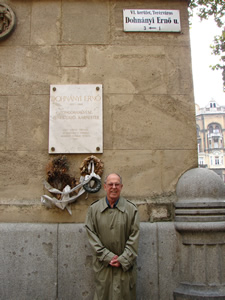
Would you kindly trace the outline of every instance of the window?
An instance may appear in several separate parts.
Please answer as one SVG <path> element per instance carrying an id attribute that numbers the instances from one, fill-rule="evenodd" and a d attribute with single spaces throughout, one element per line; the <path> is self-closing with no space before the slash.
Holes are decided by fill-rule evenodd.
<path id="1" fill-rule="evenodd" d="M 219 145 L 218 138 L 215 138 L 214 141 L 214 148 L 219 148 Z"/>
<path id="2" fill-rule="evenodd" d="M 210 108 L 216 108 L 216 103 L 215 102 L 211 102 L 210 104 Z"/>
<path id="3" fill-rule="evenodd" d="M 213 165 L 213 159 L 211 155 L 210 158 L 210 164 Z"/>
<path id="4" fill-rule="evenodd" d="M 204 163 L 204 158 L 203 157 L 199 157 L 199 165 L 203 165 Z"/>
<path id="5" fill-rule="evenodd" d="M 213 133 L 213 127 L 211 125 L 209 128 L 209 132 L 210 134 Z"/>
<path id="6" fill-rule="evenodd" d="M 215 133 L 219 133 L 220 131 L 220 130 L 219 126 L 216 126 L 214 132 Z"/>
<path id="7" fill-rule="evenodd" d="M 219 165 L 220 164 L 219 161 L 219 157 L 217 155 L 215 158 L 215 165 Z"/>
<path id="8" fill-rule="evenodd" d="M 197 129 L 197 137 L 200 137 L 200 129 L 197 125 L 196 131 Z"/>

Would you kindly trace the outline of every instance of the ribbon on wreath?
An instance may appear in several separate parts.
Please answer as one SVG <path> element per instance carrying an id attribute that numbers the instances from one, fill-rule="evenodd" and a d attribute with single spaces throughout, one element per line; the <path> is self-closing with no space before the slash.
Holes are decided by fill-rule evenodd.
<path id="1" fill-rule="evenodd" d="M 80 177 L 80 183 L 73 188 L 71 188 L 68 184 L 64 187 L 63 191 L 61 191 L 53 187 L 45 180 L 44 180 L 43 184 L 46 190 L 48 190 L 51 194 L 55 194 L 60 195 L 60 199 L 55 198 L 57 197 L 52 197 L 48 195 L 43 195 L 41 198 L 41 203 L 47 207 L 52 209 L 53 204 L 64 211 L 65 207 L 71 216 L 72 212 L 70 207 L 70 203 L 75 202 L 77 198 L 81 196 L 82 194 L 86 192 L 90 193 L 94 193 L 98 192 L 101 188 L 101 177 L 97 174 L 95 172 L 95 163 L 94 158 L 97 159 L 93 156 L 91 156 L 86 162 L 86 164 L 88 160 L 87 170 L 86 173 L 91 173 Z M 77 194 L 73 196 L 70 196 L 70 194 L 78 190 Z"/>

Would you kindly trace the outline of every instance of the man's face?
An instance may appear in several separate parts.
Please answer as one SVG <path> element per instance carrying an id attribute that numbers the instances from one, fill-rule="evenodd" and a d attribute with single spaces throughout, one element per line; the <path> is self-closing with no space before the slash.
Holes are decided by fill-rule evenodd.
<path id="1" fill-rule="evenodd" d="M 107 194 L 107 198 L 109 201 L 111 200 L 115 201 L 119 199 L 121 190 L 122 190 L 123 185 L 120 182 L 120 178 L 119 176 L 115 174 L 110 174 L 112 175 L 109 175 L 105 184 L 104 183 L 104 188 Z"/>

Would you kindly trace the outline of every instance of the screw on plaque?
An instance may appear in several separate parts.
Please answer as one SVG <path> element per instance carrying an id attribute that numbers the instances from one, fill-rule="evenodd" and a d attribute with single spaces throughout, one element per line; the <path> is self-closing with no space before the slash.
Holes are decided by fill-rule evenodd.
<path id="1" fill-rule="evenodd" d="M 54 152 L 55 151 L 55 147 L 51 147 L 51 151 Z"/>
<path id="2" fill-rule="evenodd" d="M 96 151 L 100 151 L 100 147 L 96 147 Z"/>
<path id="3" fill-rule="evenodd" d="M 56 91 L 56 87 L 53 87 L 53 91 Z"/>
<path id="4" fill-rule="evenodd" d="M 96 87 L 96 90 L 99 91 L 101 89 L 98 87 Z"/>

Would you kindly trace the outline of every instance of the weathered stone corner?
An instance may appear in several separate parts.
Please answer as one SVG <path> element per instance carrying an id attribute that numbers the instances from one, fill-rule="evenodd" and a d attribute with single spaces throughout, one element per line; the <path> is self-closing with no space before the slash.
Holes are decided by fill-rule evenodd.
<path id="1" fill-rule="evenodd" d="M 182 236 L 182 244 L 180 264 L 180 284 L 174 292 L 174 300 L 201 299 L 225 299 L 225 262 L 224 258 L 225 240 L 224 230 L 225 228 L 225 186 L 220 178 L 217 174 L 210 170 L 197 168 L 190 170 L 183 175 L 178 182 L 176 191 L 178 197 L 178 201 L 175 205 L 175 228 Z"/>

